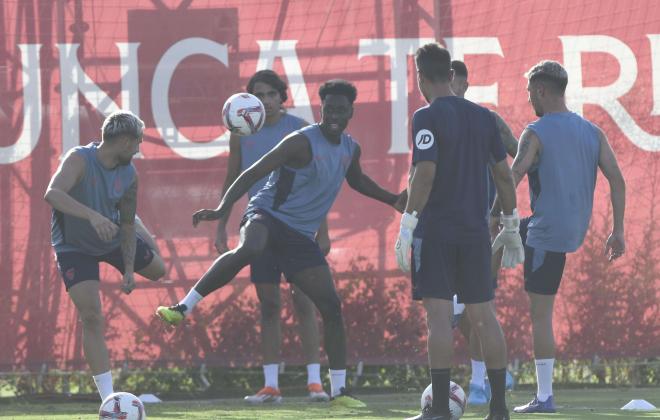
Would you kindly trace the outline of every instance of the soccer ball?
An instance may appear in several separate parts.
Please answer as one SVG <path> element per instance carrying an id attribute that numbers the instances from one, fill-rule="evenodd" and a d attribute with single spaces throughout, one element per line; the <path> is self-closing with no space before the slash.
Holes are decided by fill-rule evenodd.
<path id="1" fill-rule="evenodd" d="M 450 381 L 449 392 L 449 408 L 451 415 L 451 420 L 456 420 L 460 419 L 464 412 L 467 404 L 466 394 L 460 386 L 452 381 Z M 427 405 L 431 405 L 433 397 L 432 392 L 432 384 L 430 384 L 424 391 L 421 398 L 421 405 L 422 411 Z"/>
<path id="2" fill-rule="evenodd" d="M 147 418 L 145 410 L 143 405 L 139 398 L 132 394 L 125 392 L 117 392 L 110 395 L 104 399 L 99 410 L 99 419 L 112 419 L 135 420 L 143 420 Z"/>
<path id="3" fill-rule="evenodd" d="M 222 117 L 225 127 L 234 133 L 243 136 L 254 134 L 261 129 L 265 121 L 266 115 L 263 103 L 254 95 L 247 93 L 237 93 L 228 98 L 223 107 L 222 113 Z"/>

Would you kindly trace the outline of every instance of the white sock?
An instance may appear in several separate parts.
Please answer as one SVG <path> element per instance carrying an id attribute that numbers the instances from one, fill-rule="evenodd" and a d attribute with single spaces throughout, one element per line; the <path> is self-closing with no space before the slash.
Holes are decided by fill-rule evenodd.
<path id="1" fill-rule="evenodd" d="M 186 306 L 186 310 L 184 311 L 184 315 L 188 315 L 200 300 L 201 301 L 204 297 L 198 293 L 193 287 L 184 298 L 178 303 Z"/>
<path id="2" fill-rule="evenodd" d="M 539 401 L 546 401 L 553 393 L 552 389 L 553 369 L 555 358 L 550 359 L 535 359 L 537 382 L 537 397 Z"/>
<path id="3" fill-rule="evenodd" d="M 337 370 L 329 369 L 330 376 L 331 390 L 331 396 L 334 397 L 340 394 L 342 388 L 345 388 L 346 378 L 346 369 Z"/>
<path id="4" fill-rule="evenodd" d="M 93 378 L 102 401 L 105 400 L 106 397 L 113 393 L 112 375 L 110 371 L 106 371 L 108 372 L 103 373 L 93 376 Z"/>
<path id="5" fill-rule="evenodd" d="M 471 359 L 471 368 L 472 370 L 470 383 L 482 388 L 484 388 L 485 384 L 486 366 L 484 361 L 478 361 Z"/>
<path id="6" fill-rule="evenodd" d="M 273 388 L 278 389 L 278 382 L 279 364 L 275 363 L 276 364 L 271 364 L 263 365 L 264 376 L 265 380 L 265 387 L 269 387 Z"/>
<path id="7" fill-rule="evenodd" d="M 316 384 L 321 384 L 320 371 L 320 364 L 318 363 L 307 364 L 308 381 L 308 385 L 311 384 L 318 383 Z"/>

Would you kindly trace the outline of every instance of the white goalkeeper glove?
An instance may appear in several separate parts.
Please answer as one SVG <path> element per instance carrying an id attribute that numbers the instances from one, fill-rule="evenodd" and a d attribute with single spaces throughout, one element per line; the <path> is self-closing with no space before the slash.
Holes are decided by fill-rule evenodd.
<path id="1" fill-rule="evenodd" d="M 508 268 L 512 268 L 524 262 L 524 249 L 519 231 L 520 220 L 517 209 L 513 209 L 512 215 L 507 215 L 501 214 L 501 220 L 503 228 L 493 241 L 492 248 L 493 255 L 502 247 L 504 247 L 502 259 L 502 266 Z"/>
<path id="2" fill-rule="evenodd" d="M 410 272 L 410 260 L 411 248 L 413 237 L 413 232 L 418 223 L 417 212 L 414 210 L 412 214 L 404 213 L 401 218 L 399 235 L 395 247 L 395 251 L 397 259 L 397 263 L 400 269 L 405 272 Z"/>

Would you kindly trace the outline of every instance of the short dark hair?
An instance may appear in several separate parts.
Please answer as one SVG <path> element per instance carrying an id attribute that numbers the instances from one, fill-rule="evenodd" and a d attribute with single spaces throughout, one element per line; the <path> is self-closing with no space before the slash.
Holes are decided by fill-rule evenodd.
<path id="1" fill-rule="evenodd" d="M 346 97 L 352 105 L 355 100 L 357 96 L 357 90 L 355 86 L 350 82 L 342 79 L 334 79 L 324 82 L 320 87 L 318 92 L 321 99 L 323 101 L 327 95 L 331 94 L 342 95 Z"/>
<path id="2" fill-rule="evenodd" d="M 426 78 L 432 82 L 441 81 L 450 81 L 451 60 L 450 53 L 438 44 L 434 42 L 432 43 L 428 43 L 417 49 L 415 59 L 418 71 Z"/>
<path id="3" fill-rule="evenodd" d="M 562 65 L 556 61 L 548 60 L 543 60 L 531 68 L 525 75 L 528 78 L 529 82 L 540 82 L 542 83 L 556 93 L 562 95 L 564 94 L 568 81 L 568 74 Z"/>
<path id="4" fill-rule="evenodd" d="M 254 89 L 254 85 L 259 82 L 265 83 L 272 87 L 279 92 L 282 102 L 284 102 L 288 99 L 287 92 L 287 84 L 280 77 L 277 73 L 272 70 L 262 70 L 255 73 L 249 80 L 246 89 L 248 93 L 253 93 Z"/>
<path id="5" fill-rule="evenodd" d="M 468 70 L 464 62 L 460 60 L 455 60 L 451 61 L 451 69 L 453 69 L 455 74 L 456 75 L 464 77 L 467 79 L 468 77 Z"/>

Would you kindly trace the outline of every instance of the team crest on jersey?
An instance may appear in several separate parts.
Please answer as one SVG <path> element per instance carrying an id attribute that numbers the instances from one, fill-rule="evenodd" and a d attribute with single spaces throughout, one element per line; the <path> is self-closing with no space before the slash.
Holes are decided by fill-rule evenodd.
<path id="1" fill-rule="evenodd" d="M 420 150 L 424 150 L 428 149 L 433 146 L 434 142 L 434 137 L 432 132 L 426 129 L 423 129 L 418 131 L 415 137 L 415 147 Z"/>

